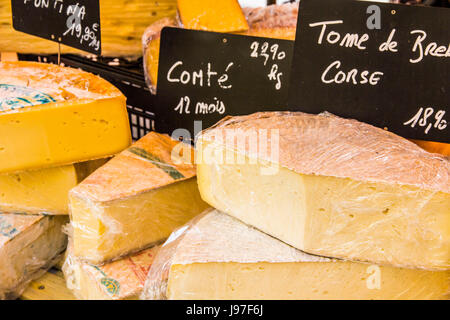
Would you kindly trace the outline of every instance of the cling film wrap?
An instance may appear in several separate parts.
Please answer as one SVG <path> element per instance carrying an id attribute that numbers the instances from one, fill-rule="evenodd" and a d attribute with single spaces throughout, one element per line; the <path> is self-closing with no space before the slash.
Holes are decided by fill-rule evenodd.
<path id="1" fill-rule="evenodd" d="M 421 268 L 431 270 L 448 270 L 450 266 L 450 166 L 448 158 L 438 154 L 428 153 L 413 143 L 392 133 L 355 120 L 345 119 L 327 113 L 312 115 L 299 112 L 269 112 L 236 117 L 229 117 L 201 133 L 197 140 L 197 160 L 198 182 L 202 198 L 212 206 L 229 214 L 301 250 L 318 255 L 412 268 Z"/>
<path id="2" fill-rule="evenodd" d="M 236 32 L 235 33 L 253 36 L 294 40 L 295 38 L 298 10 L 298 4 L 292 3 L 293 4 L 274 5 L 256 8 L 244 8 L 242 9 L 248 23 L 248 30 Z M 153 94 L 156 94 L 156 90 L 159 59 L 159 54 L 161 30 L 165 27 L 175 27 L 184 28 L 178 16 L 175 18 L 164 18 L 154 23 L 147 28 L 143 35 L 142 39 L 144 63 L 144 71 L 148 87 Z M 214 31 L 207 28 L 202 28 L 205 30 Z"/>
<path id="3" fill-rule="evenodd" d="M 62 230 L 63 225 L 68 222 L 68 218 L 64 216 L 38 216 L 14 214 L 0 214 L 0 299 L 13 299 L 18 298 L 30 281 L 38 278 L 50 268 L 57 263 L 67 244 L 67 237 Z"/>
<path id="4" fill-rule="evenodd" d="M 450 271 L 429 271 L 406 269 L 333 259 L 308 254 L 294 248 L 215 209 L 209 209 L 174 232 L 161 247 L 150 269 L 141 298 L 145 300 L 174 299 L 354 299 L 449 299 Z M 381 287 L 373 288 L 368 277 L 374 269 L 380 274 L 382 281 Z M 318 290 L 323 284 L 327 286 L 325 291 Z M 209 273 L 208 266 L 214 271 Z"/>
<path id="5" fill-rule="evenodd" d="M 6 173 L 0 174 L 0 188 L 2 191 L 0 195 L 0 212 L 5 213 L 40 214 L 53 215 L 68 215 L 68 195 L 70 190 L 98 168 L 106 163 L 108 159 L 99 159 L 90 161 L 77 163 L 69 165 L 49 168 L 38 170 L 31 170 L 12 173 Z"/>
<path id="6" fill-rule="evenodd" d="M 211 128 L 202 132 L 200 138 L 204 140 L 224 142 L 229 147 L 248 156 L 279 164 L 293 171 L 303 174 L 307 174 L 348 178 L 360 181 L 369 181 L 412 186 L 431 191 L 450 193 L 450 163 L 443 155 L 428 153 L 411 142 L 388 131 L 355 120 L 338 117 L 326 112 L 319 115 L 315 115 L 298 112 L 261 112 L 245 116 L 229 117 L 222 120 Z M 238 143 L 237 136 L 233 140 L 227 139 L 227 129 L 231 134 L 233 131 L 250 132 L 261 130 L 277 130 L 279 138 L 279 153 L 271 151 L 272 144 L 267 143 L 267 150 L 260 148 L 255 153 L 250 139 L 246 139 L 244 144 Z"/>
<path id="7" fill-rule="evenodd" d="M 200 215 L 196 217 L 172 233 L 168 239 L 161 247 L 149 271 L 141 299 L 146 300 L 161 300 L 168 299 L 167 293 L 171 267 L 178 264 L 184 264 L 218 262 L 227 263 L 231 262 L 244 263 L 271 262 L 320 261 L 331 261 L 330 259 L 308 255 L 258 231 L 214 209 L 207 209 Z"/>
<path id="8" fill-rule="evenodd" d="M 12 173 L 31 170 L 38 170 L 108 157 L 116 154 L 130 145 L 131 137 L 126 107 L 126 99 L 120 91 L 105 80 L 92 74 L 76 69 L 35 62 L 0 62 L 0 144 L 0 173 Z"/>
<path id="9" fill-rule="evenodd" d="M 76 257 L 96 265 L 100 265 L 146 248 L 164 241 L 175 228 L 185 223 L 209 206 L 201 200 L 196 183 L 196 171 L 193 163 L 194 151 L 191 146 L 172 139 L 169 136 L 151 132 L 96 171 L 70 192 L 69 197 L 73 235 L 73 252 Z"/>
<path id="10" fill-rule="evenodd" d="M 66 281 L 66 285 L 74 294 L 79 300 L 136 300 L 142 292 L 146 276 L 158 251 L 159 245 L 101 266 L 96 266 L 80 260 L 72 254 L 71 246 L 69 244 L 69 250 L 63 266 L 63 271 Z"/>

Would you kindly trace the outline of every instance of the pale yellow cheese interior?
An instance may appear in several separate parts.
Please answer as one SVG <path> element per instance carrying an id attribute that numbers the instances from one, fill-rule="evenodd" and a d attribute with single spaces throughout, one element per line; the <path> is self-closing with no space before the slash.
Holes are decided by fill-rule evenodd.
<path id="1" fill-rule="evenodd" d="M 68 215 L 68 197 L 69 191 L 97 168 L 105 163 L 106 159 L 100 159 L 76 164 L 44 169 L 0 174 L 0 211 L 12 213 L 43 214 L 49 214 L 56 215 L 61 214 Z"/>
<path id="2" fill-rule="evenodd" d="M 274 167 L 262 161 L 252 163 L 247 157 L 243 163 L 220 164 L 221 159 L 225 159 L 224 147 L 214 144 L 209 144 L 200 140 L 197 148 L 210 158 L 199 162 L 197 167 L 199 188 L 203 199 L 214 207 L 231 215 L 293 246 L 306 252 L 325 256 L 372 262 L 382 264 L 430 269 L 449 269 L 450 263 L 450 195 L 446 193 L 423 190 L 416 187 L 382 183 L 360 182 L 349 179 L 299 174 L 282 167 Z"/>
<path id="3" fill-rule="evenodd" d="M 168 237 L 173 230 L 185 223 L 208 207 L 206 203 L 202 201 L 197 186 L 196 178 L 191 178 L 186 180 L 173 183 L 164 187 L 158 188 L 126 198 L 103 202 L 98 202 L 72 195 L 70 196 L 71 208 L 71 219 L 73 228 L 74 246 L 74 255 L 91 263 L 97 264 L 124 256 L 131 252 L 135 252 L 161 241 Z"/>
<path id="4" fill-rule="evenodd" d="M 350 299 L 355 300 L 366 299 L 448 299 L 450 272 L 437 272 L 389 267 L 382 267 L 360 263 L 330 261 L 332 262 L 299 262 L 271 263 L 267 262 L 253 263 L 212 263 L 177 264 L 171 267 L 168 284 L 167 295 L 168 299 L 207 300 L 211 299 L 246 300 L 255 299 L 259 300 L 272 299 L 279 300 L 302 299 Z"/>

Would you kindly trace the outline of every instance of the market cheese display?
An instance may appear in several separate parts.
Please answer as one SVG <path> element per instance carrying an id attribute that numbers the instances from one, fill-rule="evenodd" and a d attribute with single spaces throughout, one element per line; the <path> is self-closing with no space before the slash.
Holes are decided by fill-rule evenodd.
<path id="1" fill-rule="evenodd" d="M 68 237 L 62 231 L 62 227 L 68 220 L 66 216 L 54 216 L 6 214 L 0 214 L 0 299 L 12 299 L 17 298 L 26 287 L 29 282 L 43 274 L 46 270 L 56 263 L 60 254 L 64 251 Z"/>
<path id="2" fill-rule="evenodd" d="M 193 147 L 170 138 L 169 136 L 151 132 L 96 171 L 70 192 L 70 200 L 71 222 L 73 230 L 73 252 L 75 256 L 94 264 L 100 264 L 140 250 L 162 241 L 169 236 L 173 229 L 185 223 L 209 206 L 202 201 L 197 187 L 195 167 L 193 163 Z"/>
<path id="3" fill-rule="evenodd" d="M 204 131 L 199 137 L 196 145 L 198 183 L 202 198 L 212 206 L 237 218 L 303 251 L 317 255 L 405 267 L 447 271 L 450 267 L 450 162 L 444 156 L 426 152 L 411 142 L 387 131 L 353 120 L 340 118 L 330 114 L 312 115 L 299 112 L 269 112 L 224 119 L 211 129 Z"/>
<path id="4" fill-rule="evenodd" d="M 142 292 L 147 274 L 159 249 L 159 245 L 138 253 L 110 263 L 102 266 L 95 266 L 80 260 L 70 254 L 66 258 L 63 268 L 68 288 L 72 290 L 77 298 L 83 300 L 137 300 Z"/>
<path id="5" fill-rule="evenodd" d="M 235 33 L 246 35 L 293 40 L 295 39 L 298 11 L 298 4 L 292 3 L 293 4 L 274 5 L 256 8 L 244 8 L 242 9 L 248 22 L 248 30 L 236 32 Z M 158 68 L 159 62 L 159 52 L 161 36 L 161 30 L 165 27 L 183 27 L 183 25 L 173 17 L 165 17 L 149 26 L 145 31 L 142 37 L 142 41 L 144 50 L 144 70 L 147 82 L 151 91 L 155 94 L 156 90 Z M 204 28 L 205 30 L 212 31 L 212 29 Z M 214 3 L 215 7 L 219 3 Z"/>
<path id="6" fill-rule="evenodd" d="M 55 215 L 68 215 L 68 197 L 69 191 L 73 188 L 90 174 L 107 161 L 106 159 L 95 160 L 62 166 L 43 169 L 0 174 L 0 211 L 6 213 L 48 214 Z"/>
<path id="7" fill-rule="evenodd" d="M 237 0 L 224 0 L 220 1 L 200 0 L 177 0 L 179 16 L 182 23 L 185 28 L 189 29 L 204 30 L 218 32 L 233 32 L 246 31 L 248 27 L 247 21 Z"/>
<path id="8" fill-rule="evenodd" d="M 164 17 L 175 17 L 177 6 L 176 0 L 101 0 L 100 5 L 101 37 L 102 47 L 102 55 L 110 57 L 129 57 L 136 58 L 140 56 L 142 51 L 141 42 L 141 38 L 142 34 L 148 25 Z M 54 54 L 58 53 L 58 45 L 47 40 L 16 31 L 12 28 L 11 9 L 11 0 L 0 0 L 0 52 L 4 51 L 25 53 L 44 54 Z M 74 53 L 82 55 L 86 55 L 87 53 L 68 46 L 62 45 L 61 48 L 63 54 Z M 28 1 L 28 5 L 37 4 L 54 6 L 53 1 Z M 60 6 L 57 2 L 56 6 Z"/>
<path id="9" fill-rule="evenodd" d="M 117 153 L 129 146 L 131 139 L 125 98 L 120 91 L 106 81 L 94 75 L 75 69 L 31 62 L 0 62 L 0 173 L 37 169 L 103 158 Z"/>
<path id="10" fill-rule="evenodd" d="M 406 269 L 332 259 L 307 254 L 242 223 L 234 218 L 215 210 L 211 210 L 195 219 L 187 225 L 173 233 L 162 247 L 151 268 L 144 289 L 142 299 L 172 299 L 207 300 L 224 299 L 228 300 L 265 299 L 375 299 L 449 299 L 450 271 L 431 271 Z"/>

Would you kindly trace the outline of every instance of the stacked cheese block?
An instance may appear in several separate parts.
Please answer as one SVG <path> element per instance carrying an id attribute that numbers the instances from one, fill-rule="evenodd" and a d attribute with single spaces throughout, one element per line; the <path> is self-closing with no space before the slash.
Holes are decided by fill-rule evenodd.
<path id="1" fill-rule="evenodd" d="M 202 201 L 198 190 L 193 161 L 194 150 L 191 146 L 172 139 L 169 136 L 151 132 L 97 170 L 81 183 L 70 191 L 71 233 L 69 253 L 63 268 L 68 285 L 79 299 L 136 299 L 141 293 L 147 273 L 157 250 L 154 246 L 165 240 L 174 229 L 182 225 L 206 209 L 208 205 Z"/>
<path id="2" fill-rule="evenodd" d="M 0 66 L 0 257 L 0 299 L 17 297 L 29 281 L 38 276 L 41 272 L 54 264 L 57 258 L 65 249 L 67 239 L 61 228 L 68 220 L 68 191 L 75 186 L 98 167 L 105 163 L 107 158 L 119 152 L 130 144 L 130 133 L 124 95 L 107 82 L 93 75 L 77 70 L 50 65 L 25 62 L 2 62 Z"/>
<path id="3" fill-rule="evenodd" d="M 298 112 L 275 112 L 228 118 L 200 135 L 196 143 L 198 184 L 202 198 L 216 208 L 198 217 L 171 236 L 160 251 L 149 273 L 143 295 L 145 299 L 430 299 L 449 299 L 450 284 L 450 163 L 444 156 L 426 152 L 407 140 L 388 132 L 354 120 L 343 119 L 329 114 L 311 115 Z"/>

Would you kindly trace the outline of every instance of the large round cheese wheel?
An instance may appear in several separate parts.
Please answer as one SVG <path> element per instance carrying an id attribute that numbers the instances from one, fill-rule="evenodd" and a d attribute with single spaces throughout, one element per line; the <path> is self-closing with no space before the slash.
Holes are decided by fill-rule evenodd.
<path id="1" fill-rule="evenodd" d="M 1 62 L 0 67 L 0 173 L 42 168 L 96 159 L 116 154 L 127 147 L 131 143 L 129 124 L 126 107 L 126 99 L 120 91 L 104 79 L 80 70 L 53 65 L 30 62 Z"/>

